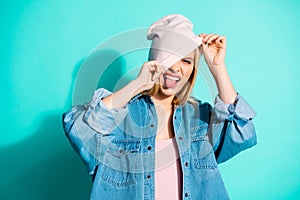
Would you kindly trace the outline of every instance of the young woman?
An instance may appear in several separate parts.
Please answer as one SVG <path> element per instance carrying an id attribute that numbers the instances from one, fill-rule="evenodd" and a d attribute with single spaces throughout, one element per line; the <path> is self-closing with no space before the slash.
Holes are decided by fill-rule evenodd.
<path id="1" fill-rule="evenodd" d="M 104 89 L 98 89 L 95 93 L 92 101 L 82 106 L 74 106 L 71 111 L 64 114 L 63 121 L 65 132 L 76 152 L 81 156 L 93 178 L 93 186 L 90 199 L 196 199 L 229 199 L 220 174 L 217 164 L 226 161 L 241 151 L 251 147 L 256 144 L 256 135 L 252 120 L 256 114 L 239 93 L 237 94 L 229 78 L 225 64 L 226 38 L 217 34 L 201 34 L 197 37 L 192 31 L 192 23 L 182 15 L 169 15 L 152 24 L 149 29 L 147 37 L 153 41 L 149 55 L 149 61 L 144 63 L 137 78 L 114 94 Z M 214 108 L 190 96 L 196 79 L 199 57 L 202 53 L 215 80 L 219 93 L 215 100 Z"/>

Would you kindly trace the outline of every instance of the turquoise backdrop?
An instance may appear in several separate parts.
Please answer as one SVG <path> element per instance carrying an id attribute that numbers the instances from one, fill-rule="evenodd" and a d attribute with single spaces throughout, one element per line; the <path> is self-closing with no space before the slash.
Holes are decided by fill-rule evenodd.
<path id="1" fill-rule="evenodd" d="M 118 57 L 111 63 L 106 64 L 110 66 L 96 83 L 88 81 L 90 75 L 98 75 L 82 68 L 93 49 L 109 39 L 134 29 L 144 28 L 163 16 L 172 13 L 179 13 L 187 16 L 195 25 L 195 32 L 218 33 L 227 36 L 228 46 L 226 61 L 229 73 L 237 91 L 247 99 L 258 114 L 255 120 L 258 137 L 258 145 L 219 166 L 232 200 L 273 199 L 300 199 L 300 114 L 299 100 L 300 96 L 300 61 L 299 57 L 300 47 L 300 1 L 294 0 L 248 0 L 244 1 L 232 0 L 223 1 L 219 0 L 210 1 L 206 0 L 154 0 L 150 1 L 136 0 L 121 1 L 113 0 L 108 1 L 92 0 L 81 1 L 69 0 L 13 0 L 2 1 L 0 11 L 1 38 L 0 61 L 2 71 L 0 75 L 1 86 L 0 177 L 0 199 L 6 200 L 21 199 L 35 200 L 70 199 L 74 200 L 88 199 L 91 186 L 91 180 L 80 158 L 74 153 L 65 136 L 61 124 L 61 115 L 70 108 L 75 98 L 79 103 L 92 95 L 89 90 L 84 90 L 85 85 L 75 85 L 81 83 L 92 84 L 93 89 L 100 87 L 115 88 L 109 81 L 116 83 L 124 74 L 128 74 L 127 79 L 132 78 L 137 72 L 136 67 L 141 65 L 147 58 L 146 48 L 122 55 L 119 49 L 102 50 L 100 58 Z M 199 77 L 194 94 L 200 98 L 212 102 L 207 89 Z M 120 42 L 119 48 L 131 41 Z M 75 93 L 75 87 L 84 87 Z M 79 75 L 83 76 L 79 82 Z"/>

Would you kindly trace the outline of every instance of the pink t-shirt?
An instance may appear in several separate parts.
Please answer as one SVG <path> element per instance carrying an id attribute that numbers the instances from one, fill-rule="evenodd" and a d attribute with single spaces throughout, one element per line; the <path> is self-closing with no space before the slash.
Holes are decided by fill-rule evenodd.
<path id="1" fill-rule="evenodd" d="M 156 140 L 156 146 L 155 167 L 156 171 L 155 172 L 155 200 L 163 200 L 167 199 L 174 200 L 181 200 L 182 177 L 182 173 L 180 164 L 180 160 L 177 146 L 175 138 L 164 140 Z"/>

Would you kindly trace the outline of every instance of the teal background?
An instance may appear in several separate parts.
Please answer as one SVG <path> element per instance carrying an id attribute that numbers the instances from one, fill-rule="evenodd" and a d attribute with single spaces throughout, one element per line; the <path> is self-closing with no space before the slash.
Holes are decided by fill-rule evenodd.
<path id="1" fill-rule="evenodd" d="M 228 47 L 226 60 L 229 73 L 237 91 L 241 93 L 258 113 L 255 121 L 259 145 L 238 155 L 229 161 L 219 166 L 231 199 L 300 199 L 300 158 L 298 154 L 300 149 L 299 84 L 300 63 L 299 59 L 300 45 L 299 39 L 300 31 L 300 2 L 295 0 L 244 1 L 232 0 L 223 1 L 219 0 L 211 1 L 206 0 L 124 1 L 113 0 L 109 1 L 33 0 L 12 0 L 1 3 L 0 14 L 1 35 L 0 40 L 1 87 L 0 176 L 0 199 L 27 199 L 31 200 L 46 199 L 88 199 L 91 186 L 91 180 L 79 157 L 75 154 L 64 135 L 61 124 L 61 114 L 71 108 L 74 81 L 81 64 L 93 49 L 100 43 L 113 36 L 125 31 L 148 26 L 156 20 L 167 14 L 178 13 L 186 15 L 195 25 L 195 32 L 217 33 L 227 35 Z M 100 86 L 112 87 L 105 80 L 114 73 L 118 77 L 132 69 L 136 63 L 141 63 L 147 59 L 145 52 L 134 54 L 122 57 L 112 64 L 117 70 L 108 71 L 95 87 Z M 208 101 L 212 100 L 198 90 L 194 93 Z M 201 88 L 200 82 L 196 88 Z"/>

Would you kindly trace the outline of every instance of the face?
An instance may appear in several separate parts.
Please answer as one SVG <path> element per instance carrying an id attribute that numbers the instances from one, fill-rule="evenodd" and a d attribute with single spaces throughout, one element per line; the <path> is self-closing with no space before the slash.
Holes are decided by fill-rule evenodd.
<path id="1" fill-rule="evenodd" d="M 173 96 L 177 94 L 183 87 L 189 79 L 191 74 L 192 74 L 194 66 L 194 51 L 191 52 L 191 53 L 187 55 L 183 58 L 170 67 L 165 73 L 160 76 L 160 88 L 159 93 L 162 95 L 169 96 Z"/>

